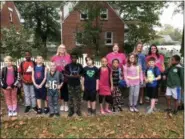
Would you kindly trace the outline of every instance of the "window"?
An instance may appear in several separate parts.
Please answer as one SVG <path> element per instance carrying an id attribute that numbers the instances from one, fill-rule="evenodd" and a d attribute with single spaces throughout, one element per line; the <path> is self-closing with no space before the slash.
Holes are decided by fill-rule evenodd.
<path id="1" fill-rule="evenodd" d="M 9 16 L 10 22 L 13 22 L 13 15 L 12 12 L 13 14 L 13 9 L 9 7 L 8 8 L 9 12 Z"/>
<path id="2" fill-rule="evenodd" d="M 88 18 L 88 11 L 86 10 L 82 11 L 81 10 L 80 19 L 83 20 L 87 20 Z"/>
<path id="3" fill-rule="evenodd" d="M 108 20 L 108 9 L 101 9 L 100 14 L 100 19 L 103 20 Z"/>
<path id="4" fill-rule="evenodd" d="M 77 46 L 81 46 L 82 45 L 83 33 L 81 32 L 77 32 L 76 35 L 76 44 Z"/>
<path id="5" fill-rule="evenodd" d="M 105 32 L 105 45 L 113 45 L 113 32 Z"/>

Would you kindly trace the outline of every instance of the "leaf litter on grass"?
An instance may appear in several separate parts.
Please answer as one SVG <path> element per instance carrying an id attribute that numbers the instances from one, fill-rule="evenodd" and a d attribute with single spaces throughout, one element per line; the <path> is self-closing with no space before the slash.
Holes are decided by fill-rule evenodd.
<path id="1" fill-rule="evenodd" d="M 123 112 L 118 115 L 102 116 L 91 117 L 69 118 L 57 118 L 38 117 L 34 117 L 30 119 L 17 119 L 13 121 L 9 120 L 10 121 L 2 121 L 2 129 L 1 133 L 2 137 L 12 138 L 12 137 L 16 138 L 20 137 L 25 138 L 33 138 L 37 137 L 41 138 L 48 137 L 74 138 L 95 137 L 102 137 L 131 138 L 136 137 L 140 138 L 144 137 L 145 138 L 149 137 L 158 138 L 178 138 L 183 137 L 183 113 L 179 113 L 171 118 L 166 118 L 165 113 L 157 112 L 154 114 L 149 115 L 132 113 L 128 112 Z"/>

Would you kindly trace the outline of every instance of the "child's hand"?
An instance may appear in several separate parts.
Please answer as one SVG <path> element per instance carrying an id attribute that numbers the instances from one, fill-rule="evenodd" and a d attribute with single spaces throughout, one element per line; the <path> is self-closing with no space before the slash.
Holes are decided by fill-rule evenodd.
<path id="1" fill-rule="evenodd" d="M 47 88 L 50 86 L 47 84 L 44 86 Z"/>
<path id="2" fill-rule="evenodd" d="M 39 85 L 35 84 L 35 86 L 38 90 L 39 89 Z"/>
<path id="3" fill-rule="evenodd" d="M 62 86 L 60 84 L 59 86 L 58 84 L 57 89 L 60 90 Z"/>
<path id="4" fill-rule="evenodd" d="M 38 85 L 39 90 L 41 87 L 42 89 L 42 85 Z"/>
<path id="5" fill-rule="evenodd" d="M 163 79 L 164 80 L 166 80 L 166 76 L 164 74 Z"/>

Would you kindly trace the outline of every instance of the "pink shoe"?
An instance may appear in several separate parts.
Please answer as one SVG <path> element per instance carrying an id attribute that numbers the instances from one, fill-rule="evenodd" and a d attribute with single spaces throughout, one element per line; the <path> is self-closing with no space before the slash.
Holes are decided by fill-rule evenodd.
<path id="1" fill-rule="evenodd" d="M 112 113 L 112 111 L 108 109 L 106 109 L 105 112 L 110 113 Z"/>
<path id="2" fill-rule="evenodd" d="M 105 111 L 104 110 L 100 110 L 100 113 L 104 115 L 105 113 Z"/>

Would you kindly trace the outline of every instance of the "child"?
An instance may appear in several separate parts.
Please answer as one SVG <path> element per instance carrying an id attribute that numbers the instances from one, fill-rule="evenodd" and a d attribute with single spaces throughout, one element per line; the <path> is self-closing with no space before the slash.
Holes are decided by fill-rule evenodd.
<path id="1" fill-rule="evenodd" d="M 59 111 L 59 105 L 58 101 L 59 97 L 59 91 L 61 88 L 63 84 L 63 76 L 61 72 L 56 71 L 56 64 L 52 62 L 51 64 L 50 62 L 50 70 L 47 74 L 47 77 L 46 88 L 48 88 L 48 95 L 47 93 L 48 99 L 49 110 L 50 114 L 49 117 L 53 117 L 54 115 L 58 117 L 60 116 Z"/>
<path id="2" fill-rule="evenodd" d="M 126 83 L 129 88 L 129 101 L 130 111 L 133 112 L 138 112 L 139 110 L 137 108 L 137 103 L 139 95 L 140 88 L 140 84 L 143 84 L 143 73 L 141 68 L 142 67 L 138 65 L 137 58 L 135 54 L 131 53 L 128 57 L 127 65 L 124 66 L 124 75 Z"/>
<path id="3" fill-rule="evenodd" d="M 34 66 L 32 73 L 32 78 L 34 86 L 35 94 L 37 101 L 37 108 L 38 106 L 37 114 L 42 114 L 41 101 L 42 100 L 43 100 L 45 104 L 44 112 L 46 115 L 49 111 L 47 104 L 46 98 L 47 92 L 45 91 L 47 91 L 45 87 L 46 80 L 47 70 L 44 64 L 43 65 L 43 60 L 42 56 L 37 56 L 36 61 L 36 66 Z"/>
<path id="4" fill-rule="evenodd" d="M 37 112 L 36 101 L 34 89 L 32 78 L 32 70 L 35 65 L 35 62 L 31 60 L 31 53 L 27 51 L 25 54 L 25 58 L 26 60 L 22 62 L 21 63 L 19 67 L 19 69 L 20 77 L 23 83 L 23 87 L 25 100 L 25 105 L 26 107 L 24 112 L 26 113 L 30 111 L 30 110 L 32 106 L 33 110 Z"/>
<path id="5" fill-rule="evenodd" d="M 122 110 L 121 106 L 123 105 L 123 101 L 120 89 L 119 88 L 119 82 L 122 78 L 122 70 L 123 69 L 119 68 L 119 61 L 118 59 L 114 59 L 112 62 L 112 72 L 111 70 L 112 75 L 113 89 L 112 95 L 113 99 L 113 112 L 114 112 L 119 109 L 121 112 Z"/>
<path id="6" fill-rule="evenodd" d="M 87 65 L 83 70 L 84 75 L 83 73 L 82 84 L 82 91 L 84 91 L 84 100 L 88 101 L 87 102 L 88 111 L 88 115 L 96 115 L 96 93 L 98 90 L 98 68 L 94 66 L 94 62 L 92 57 L 86 57 L 86 61 Z"/>
<path id="7" fill-rule="evenodd" d="M 165 75 L 164 78 L 167 77 L 167 85 L 166 94 L 168 107 L 167 111 L 170 112 L 171 112 L 170 105 L 171 107 L 171 96 L 173 97 L 174 101 L 174 109 L 173 113 L 176 114 L 177 114 L 178 102 L 179 99 L 180 101 L 181 88 L 183 91 L 184 85 L 184 75 L 182 66 L 180 66 L 180 57 L 178 55 L 174 55 L 171 60 L 171 66 L 165 71 Z"/>
<path id="8" fill-rule="evenodd" d="M 161 74 L 159 69 L 156 65 L 155 67 L 155 59 L 154 57 L 150 57 L 148 60 L 148 66 L 149 66 L 146 70 L 145 76 L 146 76 L 145 78 L 147 93 L 149 97 L 151 102 L 150 107 L 147 112 L 147 114 L 149 114 L 153 112 L 154 112 L 156 99 L 158 99 L 158 82 L 161 78 Z"/>
<path id="9" fill-rule="evenodd" d="M 107 65 L 108 63 L 107 59 L 104 57 L 101 59 L 102 67 L 100 67 L 99 72 L 99 98 L 100 108 L 100 112 L 101 114 L 105 114 L 105 112 L 110 113 L 113 111 L 109 110 L 109 104 L 112 104 L 112 99 L 111 92 L 113 89 L 112 77 L 110 69 Z M 103 108 L 103 103 L 102 105 L 103 100 L 104 98 L 106 102 L 105 105 L 105 111 Z"/>
<path id="10" fill-rule="evenodd" d="M 17 67 L 14 65 L 12 65 L 13 60 L 12 57 L 8 56 L 7 55 L 4 59 L 5 64 L 6 62 L 6 67 L 3 67 L 1 75 L 2 75 L 1 80 L 1 85 L 3 89 L 4 95 L 8 110 L 8 116 L 17 116 L 17 90 L 18 78 L 18 74 Z"/>
<path id="11" fill-rule="evenodd" d="M 83 115 L 81 113 L 81 84 L 80 79 L 83 73 L 83 68 L 81 64 L 77 63 L 77 61 L 78 55 L 74 53 L 71 55 L 72 63 L 66 65 L 65 68 L 65 75 L 68 81 L 69 100 L 68 104 L 69 109 L 68 114 L 69 117 L 73 116 L 74 112 L 74 107 L 76 107 L 76 114 L 79 116 Z"/>

